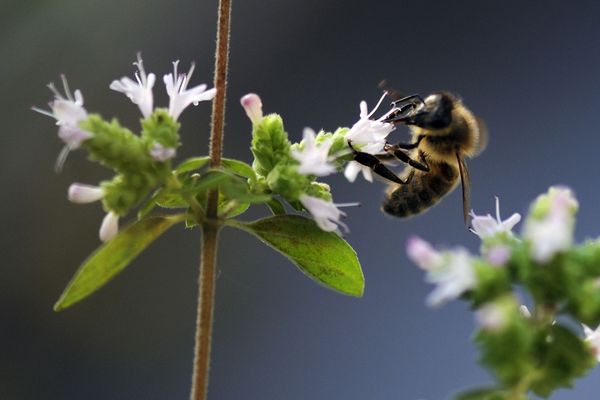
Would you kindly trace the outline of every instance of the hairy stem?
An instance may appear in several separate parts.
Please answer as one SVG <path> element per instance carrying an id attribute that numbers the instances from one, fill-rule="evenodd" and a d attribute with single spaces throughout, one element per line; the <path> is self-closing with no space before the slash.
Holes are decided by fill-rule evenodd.
<path id="1" fill-rule="evenodd" d="M 213 316 L 216 283 L 215 278 L 218 237 L 220 225 L 217 219 L 218 203 L 218 190 L 212 190 L 208 195 L 206 212 L 207 220 L 202 226 L 202 236 L 199 287 L 198 306 L 196 326 L 194 369 L 192 380 L 191 400 L 203 400 L 207 398 Z M 216 95 L 213 102 L 210 147 L 211 168 L 218 168 L 221 163 L 223 136 L 229 43 L 231 7 L 231 0 L 219 0 L 217 35 L 217 43 L 215 61 L 214 83 L 216 90 Z"/>

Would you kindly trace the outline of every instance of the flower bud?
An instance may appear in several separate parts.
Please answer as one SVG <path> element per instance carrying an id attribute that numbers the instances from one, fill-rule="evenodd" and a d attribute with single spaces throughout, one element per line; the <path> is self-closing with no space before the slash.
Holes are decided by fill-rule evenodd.
<path id="1" fill-rule="evenodd" d="M 89 203 L 101 200 L 104 196 L 104 191 L 101 187 L 77 183 L 70 184 L 68 191 L 68 198 L 70 202 L 82 204 Z"/>
<path id="2" fill-rule="evenodd" d="M 262 105 L 261 99 L 258 95 L 253 93 L 249 93 L 242 97 L 240 101 L 248 117 L 254 125 L 259 121 L 259 120 L 263 118 Z"/>
<path id="3" fill-rule="evenodd" d="M 118 233 L 119 225 L 118 227 L 119 216 L 115 213 L 111 211 L 107 213 L 102 222 L 99 232 L 99 237 L 101 241 L 106 242 L 110 240 L 115 237 Z"/>

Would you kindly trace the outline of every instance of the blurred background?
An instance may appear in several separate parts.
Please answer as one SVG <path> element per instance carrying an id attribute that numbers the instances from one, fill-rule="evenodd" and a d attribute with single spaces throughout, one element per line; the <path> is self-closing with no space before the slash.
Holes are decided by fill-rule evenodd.
<path id="1" fill-rule="evenodd" d="M 136 129 L 140 111 L 121 94 L 108 90 L 111 80 L 133 73 L 135 53 L 142 50 L 147 69 L 161 75 L 171 70 L 171 60 L 198 63 L 192 85 L 212 81 L 216 0 L 0 1 L 0 73 L 2 132 L 2 266 L 0 278 L 0 399 L 187 399 L 190 383 L 197 288 L 199 233 L 173 228 L 107 286 L 81 304 L 57 314 L 51 307 L 82 260 L 99 245 L 97 233 L 103 214 L 100 205 L 78 206 L 66 201 L 67 186 L 74 181 L 94 184 L 111 175 L 77 151 L 71 154 L 61 174 L 52 169 L 61 146 L 53 120 L 30 111 L 32 105 L 44 107 L 51 96 L 45 85 L 65 72 L 72 87 L 83 90 L 86 108 Z M 441 89 L 457 92 L 487 123 L 491 135 L 487 151 L 469 163 L 472 177 L 472 207 L 479 213 L 493 212 L 495 195 L 500 196 L 503 216 L 526 211 L 530 200 L 553 184 L 567 184 L 575 190 L 581 205 L 576 233 L 578 241 L 600 233 L 598 138 L 600 39 L 600 3 L 592 1 L 406 1 L 234 0 L 225 156 L 249 161 L 250 124 L 238 102 L 243 93 L 260 93 L 265 111 L 281 113 L 292 140 L 300 140 L 303 127 L 330 130 L 356 122 L 361 99 L 373 105 L 381 95 L 376 85 L 384 77 L 402 92 L 427 94 Z M 463 227 L 459 190 L 424 215 L 407 220 L 391 219 L 378 211 L 385 184 L 359 181 L 351 185 L 338 175 L 329 180 L 337 202 L 360 201 L 363 207 L 348 210 L 349 241 L 357 250 L 367 279 L 364 298 L 348 298 L 315 285 L 281 256 L 241 231 L 223 230 L 221 238 L 210 400 L 251 399 L 445 399 L 461 388 L 492 382 L 490 376 L 476 364 L 476 352 L 470 341 L 474 326 L 471 312 L 458 301 L 432 311 L 423 302 L 431 287 L 423 282 L 423 273 L 405 258 L 406 238 L 414 233 L 442 246 L 462 245 L 476 251 L 479 241 Z M 207 153 L 209 103 L 183 112 L 183 142 L 178 158 Z M 558 391 L 552 399 L 595 399 L 600 388 L 598 368 L 569 391 Z M 155 87 L 156 105 L 168 104 L 160 80 Z M 267 209 L 246 213 L 246 220 L 267 215 Z M 400 128 L 391 139 L 405 140 L 408 134 Z"/>

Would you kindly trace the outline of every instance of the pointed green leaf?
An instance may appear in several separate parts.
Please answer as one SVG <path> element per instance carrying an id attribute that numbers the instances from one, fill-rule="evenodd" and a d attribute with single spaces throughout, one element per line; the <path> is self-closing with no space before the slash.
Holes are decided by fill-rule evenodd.
<path id="1" fill-rule="evenodd" d="M 256 174 L 252 167 L 248 164 L 244 162 L 238 160 L 232 159 L 224 158 L 221 160 L 223 168 L 254 181 L 257 179 Z"/>
<path id="2" fill-rule="evenodd" d="M 200 169 L 206 165 L 210 161 L 210 157 L 206 156 L 201 157 L 196 157 L 185 160 L 176 167 L 175 172 L 178 175 L 187 172 L 189 172 Z"/>
<path id="3" fill-rule="evenodd" d="M 348 295 L 360 297 L 364 290 L 364 278 L 359 261 L 353 248 L 337 234 L 323 231 L 310 219 L 295 215 L 281 215 L 267 218 L 246 224 L 237 222 L 232 225 L 252 233 L 262 241 L 288 258 L 299 267 L 301 271 L 322 285 Z"/>
<path id="4" fill-rule="evenodd" d="M 267 206 L 268 206 L 273 215 L 282 215 L 286 213 L 284 206 L 278 199 L 272 198 L 268 203 L 267 201 Z"/>
<path id="5" fill-rule="evenodd" d="M 55 305 L 53 310 L 58 311 L 68 307 L 93 293 L 126 267 L 129 263 L 157 238 L 169 228 L 184 219 L 184 215 L 175 215 L 162 217 L 151 217 L 134 223 L 122 231 L 114 238 L 101 246 L 81 265 Z"/>

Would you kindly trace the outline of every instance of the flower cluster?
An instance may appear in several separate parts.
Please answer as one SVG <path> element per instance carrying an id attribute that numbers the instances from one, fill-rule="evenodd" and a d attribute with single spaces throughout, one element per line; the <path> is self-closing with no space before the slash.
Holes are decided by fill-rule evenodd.
<path id="1" fill-rule="evenodd" d="M 118 219 L 143 200 L 153 188 L 165 184 L 170 175 L 170 160 L 176 155 L 176 148 L 180 145 L 177 119 L 185 108 L 192 104 L 212 99 L 215 94 L 215 89 L 206 90 L 205 84 L 188 89 L 188 85 L 194 69 L 193 63 L 187 74 L 178 74 L 177 69 L 178 62 L 173 62 L 174 68 L 173 73 L 166 74 L 163 78 L 169 98 L 169 109 L 154 108 L 153 89 L 156 78 L 154 73 L 146 73 L 139 54 L 136 64 L 135 81 L 128 77 L 124 77 L 111 83 L 110 89 L 123 93 L 135 104 L 139 107 L 143 117 L 141 135 L 136 135 L 127 129 L 120 126 L 116 120 L 109 122 L 94 114 L 89 114 L 83 106 L 84 102 L 81 92 L 77 90 L 72 94 L 63 76 L 64 96 L 52 84 L 48 85 L 54 94 L 54 98 L 50 103 L 50 111 L 34 108 L 34 110 L 55 118 L 59 127 L 58 137 L 65 143 L 65 149 L 57 161 L 60 166 L 69 151 L 82 147 L 90 153 L 91 158 L 113 169 L 117 174 L 113 180 L 104 182 L 97 186 L 93 186 L 77 183 L 72 184 L 68 191 L 68 199 L 76 203 L 86 203 L 101 200 L 107 213 L 101 225 L 99 236 L 102 241 L 110 240 L 118 233 Z"/>
<path id="2" fill-rule="evenodd" d="M 394 129 L 394 125 L 370 118 L 384 99 L 385 94 L 374 109 L 369 113 L 365 102 L 360 102 L 360 119 L 350 128 L 341 128 L 332 133 L 322 131 L 317 134 L 312 128 L 304 128 L 302 142 L 293 144 L 289 141 L 280 117 L 275 114 L 263 116 L 261 99 L 255 94 L 248 94 L 241 99 L 241 103 L 253 125 L 253 134 L 252 149 L 255 159 L 253 167 L 264 183 L 264 190 L 281 196 L 296 208 L 300 206 L 311 214 L 320 228 L 326 231 L 337 231 L 339 226 L 346 230 L 346 225 L 340 220 L 346 214 L 338 208 L 343 205 L 332 203 L 330 190 L 327 185 L 316 182 L 316 178 L 326 176 L 336 172 L 346 163 L 344 174 L 349 181 L 354 181 L 360 171 L 368 181 L 372 181 L 371 170 L 350 159 L 352 152 L 349 144 L 363 152 L 377 154 L 383 151 L 387 135 Z"/>
<path id="3" fill-rule="evenodd" d="M 590 241 L 578 246 L 573 244 L 573 235 L 578 204 L 570 189 L 558 186 L 551 188 L 532 203 L 521 235 L 514 233 L 513 229 L 522 217 L 516 213 L 504 221 L 500 216 L 498 200 L 496 198 L 496 218 L 489 215 L 477 215 L 472 212 L 472 231 L 481 239 L 480 256 L 473 255 L 463 248 L 440 251 L 422 239 L 413 236 L 407 240 L 407 254 L 412 261 L 427 272 L 427 281 L 437 286 L 426 300 L 430 306 L 438 306 L 452 299 L 461 298 L 472 303 L 479 330 L 474 338 L 482 353 L 481 362 L 493 370 L 500 384 L 500 389 L 492 389 L 484 393 L 499 395 L 519 390 L 523 396 L 529 391 L 545 397 L 555 389 L 567 386 L 594 365 L 594 359 L 600 361 L 600 327 L 595 330 L 588 327 L 600 325 L 600 241 Z M 583 337 L 555 317 L 562 313 L 583 324 Z M 533 312 L 524 306 L 514 289 L 517 285 L 528 292 L 534 303 Z"/>

